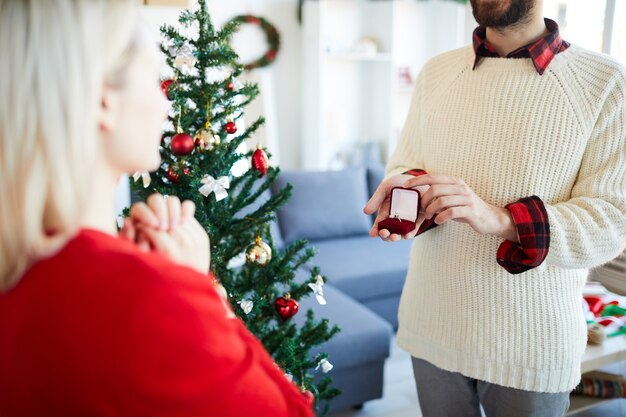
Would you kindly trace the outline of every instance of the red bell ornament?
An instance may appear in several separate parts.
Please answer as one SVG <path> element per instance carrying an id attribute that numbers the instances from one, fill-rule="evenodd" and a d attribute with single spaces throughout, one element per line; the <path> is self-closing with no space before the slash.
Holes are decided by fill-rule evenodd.
<path id="1" fill-rule="evenodd" d="M 171 139 L 171 149 L 174 154 L 180 156 L 189 155 L 193 151 L 194 147 L 194 140 L 189 134 L 185 133 L 178 133 Z"/>
<path id="2" fill-rule="evenodd" d="M 253 168 L 261 174 L 261 176 L 267 174 L 269 167 L 269 160 L 267 155 L 263 149 L 259 145 L 257 149 L 254 153 L 252 157 L 252 164 Z"/>
<path id="3" fill-rule="evenodd" d="M 275 308 L 277 312 L 281 317 L 282 321 L 286 321 L 293 317 L 298 312 L 299 306 L 298 302 L 292 299 L 289 293 L 288 293 L 283 297 L 278 298 L 275 302 Z"/>

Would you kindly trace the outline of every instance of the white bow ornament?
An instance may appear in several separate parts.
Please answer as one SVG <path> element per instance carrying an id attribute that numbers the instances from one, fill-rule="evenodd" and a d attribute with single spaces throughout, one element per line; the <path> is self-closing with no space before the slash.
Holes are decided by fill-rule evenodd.
<path id="1" fill-rule="evenodd" d="M 212 193 L 216 193 L 215 194 L 216 201 L 220 201 L 224 199 L 228 196 L 228 192 L 226 191 L 230 186 L 230 182 L 228 177 L 224 176 L 218 178 L 217 180 L 208 174 L 203 177 L 201 181 L 204 185 L 199 189 L 200 193 L 207 197 Z"/>
<path id="2" fill-rule="evenodd" d="M 144 188 L 148 188 L 151 182 L 151 178 L 149 172 L 147 171 L 138 171 L 133 174 L 133 178 L 135 182 L 139 180 L 139 178 L 142 178 Z"/>
<path id="3" fill-rule="evenodd" d="M 313 291 L 318 302 L 322 305 L 326 305 L 327 303 L 324 297 L 323 290 L 324 281 L 321 275 L 317 275 L 316 279 L 316 283 L 309 283 L 308 285 Z"/>
<path id="4" fill-rule="evenodd" d="M 186 67 L 189 69 L 193 68 L 196 62 L 196 58 L 193 54 L 189 45 L 186 44 L 174 52 L 176 55 L 174 61 L 174 66 L 180 70 Z"/>
<path id="5" fill-rule="evenodd" d="M 246 315 L 248 315 L 252 310 L 254 305 L 253 301 L 247 300 L 241 300 L 243 301 L 239 301 L 238 303 L 241 307 Z"/>
<path id="6" fill-rule="evenodd" d="M 319 363 L 317 367 L 315 368 L 316 370 L 321 366 L 323 373 L 327 373 L 332 370 L 334 366 L 326 359 L 322 359 Z"/>

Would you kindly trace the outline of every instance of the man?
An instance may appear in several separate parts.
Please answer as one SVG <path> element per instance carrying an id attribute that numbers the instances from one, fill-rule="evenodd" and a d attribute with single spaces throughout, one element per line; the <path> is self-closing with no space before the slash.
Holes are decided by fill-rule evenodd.
<path id="1" fill-rule="evenodd" d="M 569 405 L 568 393 L 580 382 L 580 360 L 586 345 L 586 328 L 581 307 L 582 289 L 589 269 L 615 258 L 626 245 L 626 69 L 609 57 L 563 41 L 556 23 L 543 17 L 543 0 L 470 0 L 479 27 L 474 32 L 473 45 L 443 54 L 429 61 L 419 75 L 410 111 L 400 141 L 389 163 L 386 178 L 365 208 L 365 213 L 379 212 L 370 235 L 392 242 L 415 238 L 399 311 L 398 344 L 411 353 L 423 416 L 479 416 L 481 403 L 487 416 L 526 417 L 563 416 Z M 380 221 L 389 216 L 389 191 L 398 185 L 422 190 L 421 213 L 416 230 L 402 237 L 377 228 Z"/>

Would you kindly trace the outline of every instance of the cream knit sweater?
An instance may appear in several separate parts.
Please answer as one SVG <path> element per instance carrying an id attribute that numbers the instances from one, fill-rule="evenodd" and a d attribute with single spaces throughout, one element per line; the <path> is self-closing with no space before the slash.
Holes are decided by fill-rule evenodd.
<path id="1" fill-rule="evenodd" d="M 551 246 L 545 263 L 521 275 L 511 275 L 496 263 L 496 252 L 502 238 L 475 233 L 468 225 L 450 221 L 414 239 L 409 269 L 400 304 L 398 344 L 414 356 L 426 360 L 443 369 L 504 386 L 539 392 L 562 392 L 571 390 L 579 382 L 581 357 L 586 346 L 586 327 L 581 308 L 582 289 L 589 269 L 601 265 L 618 255 L 626 244 L 626 69 L 609 57 L 573 46 L 556 56 L 543 76 L 538 75 L 530 59 L 484 58 L 473 71 L 474 50 L 469 46 L 434 57 L 420 73 L 406 125 L 387 169 L 387 177 L 415 168 L 462 178 L 484 201 L 502 207 L 523 197 L 536 195 L 545 202 L 551 230 Z"/>

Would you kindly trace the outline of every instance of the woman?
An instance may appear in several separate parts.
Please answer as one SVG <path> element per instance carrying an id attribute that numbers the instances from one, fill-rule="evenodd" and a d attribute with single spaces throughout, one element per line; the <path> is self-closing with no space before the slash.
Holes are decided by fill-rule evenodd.
<path id="1" fill-rule="evenodd" d="M 194 204 L 152 195 L 148 205 L 135 206 L 121 238 L 117 236 L 113 213 L 115 185 L 121 173 L 156 169 L 160 163 L 159 151 L 160 129 L 168 107 L 158 85 L 160 63 L 156 46 L 138 20 L 138 6 L 129 0 L 0 0 L 0 174 L 0 416 L 312 416 L 311 406 L 302 393 L 288 381 L 261 346 L 233 314 L 209 275 L 209 239 L 194 217 Z M 134 240 L 140 233 L 147 244 L 141 249 Z"/>

